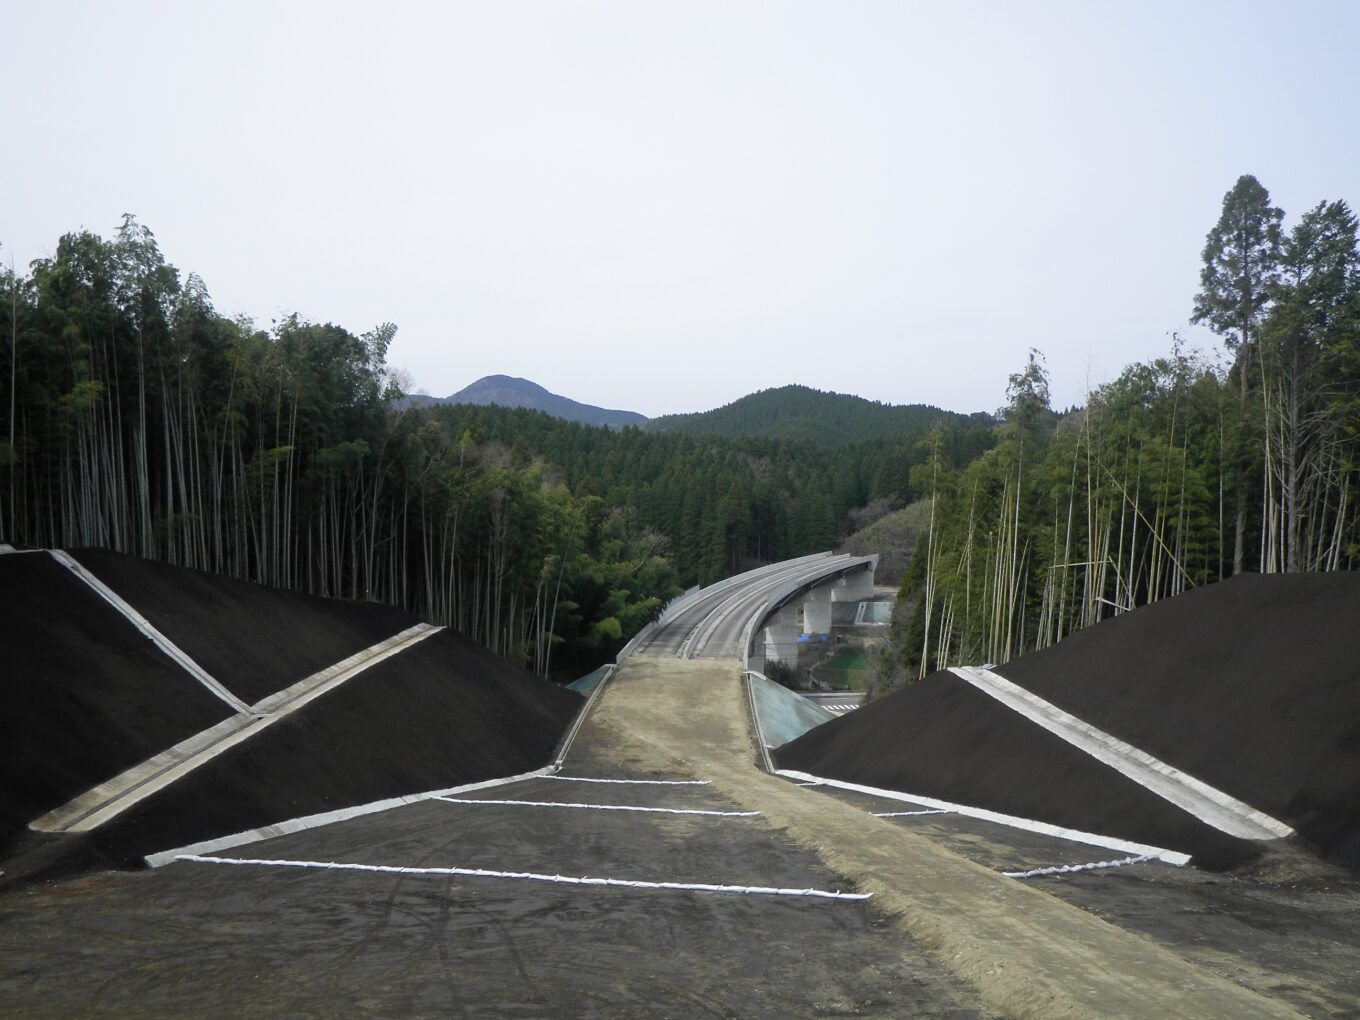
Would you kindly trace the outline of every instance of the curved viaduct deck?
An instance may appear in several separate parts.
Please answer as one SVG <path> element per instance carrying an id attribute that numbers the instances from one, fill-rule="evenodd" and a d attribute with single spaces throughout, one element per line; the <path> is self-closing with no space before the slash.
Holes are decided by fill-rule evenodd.
<path id="1" fill-rule="evenodd" d="M 694 658 L 746 659 L 752 634 L 769 614 L 801 593 L 858 570 L 872 571 L 878 557 L 838 555 L 827 552 L 777 563 L 732 577 L 678 599 L 656 624 L 644 630 L 620 655 L 620 660 L 632 654 Z"/>

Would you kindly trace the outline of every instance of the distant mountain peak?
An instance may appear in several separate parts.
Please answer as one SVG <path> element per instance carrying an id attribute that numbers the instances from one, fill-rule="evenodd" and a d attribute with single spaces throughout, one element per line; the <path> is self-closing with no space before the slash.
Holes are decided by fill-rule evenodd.
<path id="1" fill-rule="evenodd" d="M 500 374 L 492 374 L 481 378 L 463 389 L 460 393 L 465 393 L 484 388 L 502 388 L 519 391 L 529 394 L 536 394 L 554 396 L 551 392 L 539 384 L 527 379 Z"/>
<path id="2" fill-rule="evenodd" d="M 647 417 L 634 411 L 607 409 L 584 403 L 553 393 L 542 386 L 530 380 L 501 374 L 494 374 L 480 378 L 456 393 L 444 398 L 425 398 L 421 403 L 489 405 L 539 410 L 553 416 L 590 425 L 618 428 L 628 425 L 636 425 L 646 421 Z"/>

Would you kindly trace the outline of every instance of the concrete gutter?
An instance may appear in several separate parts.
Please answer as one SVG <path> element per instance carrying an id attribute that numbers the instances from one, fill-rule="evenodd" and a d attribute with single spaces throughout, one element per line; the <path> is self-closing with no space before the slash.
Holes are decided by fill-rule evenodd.
<path id="1" fill-rule="evenodd" d="M 548 776 L 554 771 L 552 765 L 544 768 L 517 775 L 471 783 L 456 787 L 397 797 L 287 820 L 262 827 L 147 855 L 144 859 L 149 866 L 155 868 L 169 864 L 182 855 L 207 854 L 280 836 L 323 826 L 444 796 L 488 789 Z"/>
<path id="2" fill-rule="evenodd" d="M 1023 716 L 1211 826 L 1239 838 L 1262 841 L 1274 840 L 1295 835 L 1292 828 L 1221 791 L 1072 715 L 988 669 L 975 667 L 950 667 L 951 672 Z"/>
<path id="3" fill-rule="evenodd" d="M 236 712 L 249 715 L 251 708 L 229 691 L 115 592 L 66 552 L 54 549 L 49 551 L 50 555 L 111 605 L 167 656 L 215 696 L 230 706 Z"/>
<path id="4" fill-rule="evenodd" d="M 552 763 L 548 768 L 551 773 L 560 769 L 578 732 L 617 668 L 616 663 L 606 667 L 606 672 L 592 688 L 568 729 L 564 734 L 553 754 Z"/>

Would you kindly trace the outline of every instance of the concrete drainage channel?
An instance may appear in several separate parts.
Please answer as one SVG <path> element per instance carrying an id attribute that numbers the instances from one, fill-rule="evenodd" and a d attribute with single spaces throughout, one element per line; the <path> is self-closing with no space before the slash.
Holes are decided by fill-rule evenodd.
<path id="1" fill-rule="evenodd" d="M 1292 828 L 1225 793 L 1070 714 L 986 668 L 957 667 L 949 671 L 1026 718 L 1220 831 L 1245 839 L 1267 841 L 1294 836 Z"/>
<path id="2" fill-rule="evenodd" d="M 43 832 L 84 832 L 98 827 L 240 743 L 252 737 L 373 666 L 438 632 L 441 628 L 422 623 L 347 658 L 271 696 L 105 782 L 30 823 L 32 829 Z"/>

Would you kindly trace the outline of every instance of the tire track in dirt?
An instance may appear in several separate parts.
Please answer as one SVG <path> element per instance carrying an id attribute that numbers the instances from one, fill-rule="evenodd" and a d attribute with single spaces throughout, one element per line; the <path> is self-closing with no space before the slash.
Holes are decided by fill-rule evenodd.
<path id="1" fill-rule="evenodd" d="M 686 775 L 712 781 L 714 790 L 746 808 L 763 811 L 761 822 L 816 853 L 826 865 L 875 895 L 871 908 L 884 914 L 947 967 L 974 986 L 990 1006 L 1012 1016 L 1076 1016 L 1283 1017 L 1300 1015 L 1282 1004 L 1199 969 L 1168 950 L 1031 887 L 979 866 L 920 836 L 833 799 L 820 796 L 758 771 L 740 679 L 742 664 L 735 660 L 688 661 L 634 656 L 622 664 L 581 729 L 568 761 Z"/>

